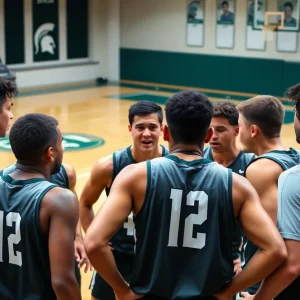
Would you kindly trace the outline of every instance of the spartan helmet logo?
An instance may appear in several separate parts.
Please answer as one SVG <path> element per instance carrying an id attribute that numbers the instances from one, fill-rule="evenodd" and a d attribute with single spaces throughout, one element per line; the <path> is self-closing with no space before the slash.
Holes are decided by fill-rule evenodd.
<path id="1" fill-rule="evenodd" d="M 39 53 L 40 52 L 40 48 L 41 46 L 41 51 L 42 53 L 47 52 L 53 55 L 55 55 L 54 50 L 56 47 L 55 42 L 52 36 L 48 35 L 48 33 L 54 30 L 55 24 L 51 23 L 45 23 L 40 26 L 36 31 L 34 36 L 35 50 L 35 55 Z"/>

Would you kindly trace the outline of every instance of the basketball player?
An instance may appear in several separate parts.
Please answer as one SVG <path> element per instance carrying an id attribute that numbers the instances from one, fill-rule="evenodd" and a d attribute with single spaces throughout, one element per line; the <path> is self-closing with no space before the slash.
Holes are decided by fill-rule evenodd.
<path id="1" fill-rule="evenodd" d="M 254 299 L 263 300 L 270 300 L 275 299 L 277 300 L 300 299 L 300 220 L 300 190 L 299 186 L 300 166 L 298 165 L 285 171 L 279 176 L 278 189 L 278 215 L 277 226 L 285 242 L 288 252 L 288 260 L 268 278 L 262 284 Z M 295 107 L 295 114 L 294 125 L 297 143 L 300 143 L 300 83 L 288 89 L 288 97 L 294 101 Z"/>
<path id="2" fill-rule="evenodd" d="M 12 150 L 17 160 L 15 171 L 0 178 L 0 187 L 1 191 L 0 204 L 1 249 L 0 254 L 1 267 L 0 278 L 0 299 L 81 299 L 79 287 L 76 281 L 74 266 L 74 239 L 78 217 L 78 202 L 74 193 L 67 189 L 61 188 L 48 181 L 51 175 L 60 171 L 63 154 L 62 138 L 57 121 L 52 117 L 40 114 L 28 114 L 18 119 L 12 127 L 9 137 Z"/>
<path id="3" fill-rule="evenodd" d="M 243 174 L 247 166 L 254 158 L 254 154 L 245 153 L 237 147 L 236 140 L 239 132 L 238 121 L 238 111 L 235 104 L 230 101 L 221 101 L 214 104 L 212 121 L 210 126 L 215 130 L 209 143 L 209 146 L 204 149 L 203 157 L 219 163 L 225 167 L 232 169 L 232 171 L 238 174 Z M 240 249 L 242 241 L 242 234 L 239 226 L 238 225 L 233 235 L 233 248 L 234 270 L 235 275 L 241 271 L 241 256 Z"/>
<path id="4" fill-rule="evenodd" d="M 178 92 L 166 102 L 166 117 L 168 126 L 164 126 L 164 138 L 169 144 L 171 155 L 128 166 L 121 171 L 114 182 L 107 200 L 89 228 L 84 241 L 87 253 L 93 266 L 112 287 L 116 294 L 116 299 L 136 299 L 145 295 L 145 299 L 215 299 L 212 295 L 219 292 L 227 285 L 223 293 L 217 294 L 217 299 L 229 299 L 240 290 L 266 277 L 285 259 L 286 251 L 283 241 L 275 226 L 261 206 L 256 192 L 245 178 L 218 164 L 202 158 L 204 142 L 208 142 L 212 135 L 213 129 L 209 128 L 213 111 L 212 104 L 205 95 L 192 91 Z M 127 218 L 132 210 L 136 227 L 136 249 L 135 269 L 129 286 L 117 270 L 108 242 Z M 249 264 L 247 268 L 233 278 L 232 242 L 230 238 L 235 225 L 235 218 L 239 218 L 245 232 L 261 249 Z"/>
<path id="5" fill-rule="evenodd" d="M 245 171 L 245 176 L 255 188 L 260 198 L 262 205 L 273 221 L 276 226 L 277 221 L 277 200 L 278 178 L 282 172 L 300 163 L 300 158 L 297 152 L 293 148 L 288 149 L 283 145 L 280 135 L 282 126 L 284 119 L 284 108 L 281 102 L 277 98 L 270 96 L 257 96 L 239 104 L 237 107 L 239 111 L 240 142 L 244 151 L 255 153 L 257 157 L 250 163 Z M 258 249 L 252 242 L 246 240 L 245 249 L 245 265 L 247 265 Z M 245 293 L 241 293 L 244 297 L 255 294 L 260 285 L 259 283 L 247 289 Z"/>
<path id="6" fill-rule="evenodd" d="M 164 147 L 159 145 L 159 138 L 162 133 L 163 112 L 160 106 L 150 101 L 140 101 L 130 107 L 128 115 L 129 123 L 128 129 L 133 139 L 133 145 L 122 149 L 110 155 L 99 160 L 93 168 L 91 175 L 84 188 L 80 198 L 80 216 L 82 225 L 85 232 L 93 220 L 94 215 L 92 206 L 98 199 L 105 188 L 107 196 L 109 194 L 111 185 L 118 173 L 127 165 L 166 155 L 168 150 Z M 134 225 L 131 215 L 123 223 L 120 229 L 110 241 L 115 259 L 119 270 L 128 281 L 132 274 L 134 259 Z M 108 300 L 116 298 L 111 287 L 95 272 L 91 282 L 92 299 Z"/>
<path id="7" fill-rule="evenodd" d="M 76 259 L 75 268 L 75 273 L 78 284 L 81 286 L 81 278 L 80 269 L 84 264 L 85 266 L 84 272 L 86 273 L 91 267 L 84 248 L 83 243 L 83 238 L 82 234 L 80 221 L 79 221 L 76 228 L 76 234 L 74 243 L 75 253 L 75 261 Z M 50 176 L 50 182 L 59 186 L 63 188 L 69 189 L 77 196 L 76 190 L 75 188 L 77 179 L 76 178 L 76 174 L 75 170 L 71 165 L 67 164 L 62 164 L 59 172 Z M 3 170 L 0 171 L 0 176 L 7 175 L 13 172 L 16 168 L 16 164 L 12 164 Z"/>
<path id="8" fill-rule="evenodd" d="M 11 81 L 9 81 L 1 77 L 0 78 L 0 138 L 6 136 L 6 132 L 9 130 L 10 124 L 10 120 L 14 119 L 13 118 L 13 115 L 11 111 L 11 106 L 12 108 L 13 104 L 11 100 L 12 96 L 16 94 L 17 90 L 15 84 Z"/>

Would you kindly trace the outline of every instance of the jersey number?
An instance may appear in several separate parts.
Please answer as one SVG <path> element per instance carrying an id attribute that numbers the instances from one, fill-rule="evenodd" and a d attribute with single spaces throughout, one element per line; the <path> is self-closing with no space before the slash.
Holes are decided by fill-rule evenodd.
<path id="1" fill-rule="evenodd" d="M 21 217 L 19 213 L 18 213 L 11 212 L 7 214 L 6 219 L 6 226 L 11 227 L 13 226 L 13 221 L 15 224 L 15 232 L 14 234 L 10 234 L 7 239 L 8 243 L 9 262 L 10 264 L 14 264 L 20 266 L 22 266 L 22 256 L 21 252 L 17 251 L 14 251 L 14 245 L 19 243 L 21 240 L 21 236 L 20 227 Z M 3 236 L 4 216 L 4 212 L 0 210 L 0 262 L 3 262 Z"/>
<path id="2" fill-rule="evenodd" d="M 198 201 L 198 213 L 194 214 L 190 214 L 185 220 L 184 232 L 183 241 L 183 247 L 187 247 L 192 248 L 201 249 L 205 246 L 206 238 L 206 233 L 197 233 L 197 235 L 194 239 L 193 234 L 194 225 L 201 225 L 207 219 L 208 203 L 208 195 L 203 191 L 192 191 L 187 194 L 187 201 L 186 205 L 195 206 L 195 201 Z M 178 189 L 171 189 L 171 193 L 170 197 L 172 201 L 172 207 L 170 225 L 168 247 L 178 247 L 178 236 L 180 220 L 181 209 L 182 201 L 182 195 L 183 191 Z"/>
<path id="3" fill-rule="evenodd" d="M 133 236 L 134 234 L 134 228 L 135 230 L 134 225 L 133 216 L 132 211 L 128 217 L 127 222 L 124 223 L 124 228 L 127 229 L 127 235 L 129 236 Z"/>

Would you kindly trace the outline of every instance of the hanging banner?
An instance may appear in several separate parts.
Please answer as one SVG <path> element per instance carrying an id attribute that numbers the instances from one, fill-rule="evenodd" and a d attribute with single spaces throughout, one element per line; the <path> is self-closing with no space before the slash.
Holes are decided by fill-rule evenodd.
<path id="1" fill-rule="evenodd" d="M 188 0 L 187 13 L 187 45 L 192 46 L 196 46 L 203 47 L 204 43 L 204 7 L 205 3 L 204 0 L 199 0 L 195 1 L 191 0 Z"/>
<path id="2" fill-rule="evenodd" d="M 58 0 L 33 0 L 32 4 L 33 14 L 33 61 L 38 62 L 58 60 L 59 58 L 59 34 L 58 21 L 59 23 L 58 14 Z"/>
<path id="3" fill-rule="evenodd" d="M 266 46 L 265 33 L 262 29 L 265 21 L 265 13 L 267 10 L 267 0 L 248 0 L 247 14 L 246 49 L 249 50 L 265 50 Z"/>
<path id="4" fill-rule="evenodd" d="M 231 0 L 225 1 L 221 0 L 217 0 L 217 14 L 216 37 L 216 47 L 219 48 L 233 48 L 234 46 L 234 35 L 235 13 L 235 0 Z"/>

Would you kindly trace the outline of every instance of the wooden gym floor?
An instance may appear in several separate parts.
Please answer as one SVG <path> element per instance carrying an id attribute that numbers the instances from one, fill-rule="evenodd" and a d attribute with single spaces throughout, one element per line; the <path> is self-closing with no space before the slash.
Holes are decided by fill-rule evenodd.
<path id="1" fill-rule="evenodd" d="M 149 97 L 154 100 L 163 100 L 172 95 L 170 91 L 145 90 L 144 88 L 137 88 L 113 85 L 109 86 L 96 87 L 51 93 L 23 96 L 15 99 L 13 109 L 15 119 L 27 113 L 37 112 L 51 115 L 57 118 L 59 122 L 59 126 L 62 132 L 89 134 L 97 136 L 105 140 L 105 143 L 101 147 L 64 153 L 64 162 L 73 165 L 77 174 L 77 184 L 76 189 L 79 196 L 87 179 L 90 171 L 94 163 L 100 158 L 107 155 L 120 148 L 131 144 L 131 138 L 127 131 L 128 120 L 127 115 L 129 107 L 134 103 L 133 100 L 139 100 L 143 99 L 148 100 Z M 299 147 L 295 140 L 293 123 L 284 125 L 282 134 L 283 140 L 287 146 L 291 146 L 298 150 Z M 88 271 L 87 275 L 82 272 L 82 294 L 84 300 L 90 299 L 89 285 L 92 272 Z M 13 154 L 3 150 L 0 154 L 1 158 L 0 163 L 0 170 L 15 161 Z M 105 198 L 103 194 L 94 209 L 96 213 Z M 219 97 L 209 97 L 213 100 L 224 99 L 221 92 Z M 287 106 L 287 110 L 291 115 L 292 107 Z M 162 139 L 161 144 L 166 145 Z M 181 87 L 174 87 L 177 89 L 183 88 Z"/>

